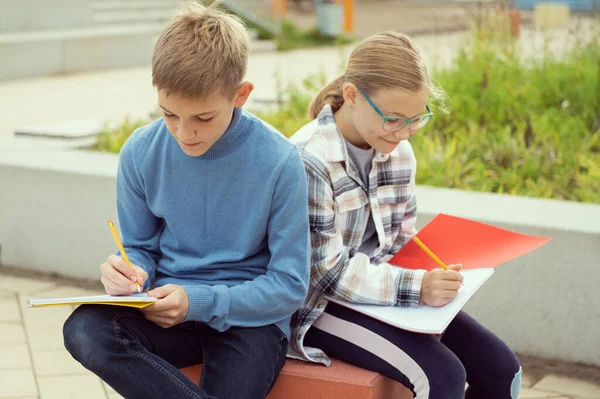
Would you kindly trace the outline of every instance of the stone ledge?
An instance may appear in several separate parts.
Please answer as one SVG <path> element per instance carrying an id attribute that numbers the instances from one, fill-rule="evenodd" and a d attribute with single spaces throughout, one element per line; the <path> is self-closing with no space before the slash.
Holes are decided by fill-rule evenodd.
<path id="1" fill-rule="evenodd" d="M 600 333 L 600 309 L 589 305 L 597 302 L 597 260 L 600 256 L 600 206 L 596 205 L 419 186 L 418 229 L 440 212 L 466 217 L 523 233 L 553 237 L 552 241 L 538 250 L 502 265 L 466 305 L 465 310 L 507 342 L 517 352 L 538 357 L 600 366 L 596 340 Z M 0 228 L 1 262 L 6 265 L 65 276 L 92 280 L 97 278 L 97 266 L 116 250 L 106 226 L 106 219 L 116 219 L 115 184 L 118 156 L 114 154 L 75 151 L 63 143 L 33 144 L 43 139 L 15 139 L 0 144 L 0 208 L 3 214 Z"/>

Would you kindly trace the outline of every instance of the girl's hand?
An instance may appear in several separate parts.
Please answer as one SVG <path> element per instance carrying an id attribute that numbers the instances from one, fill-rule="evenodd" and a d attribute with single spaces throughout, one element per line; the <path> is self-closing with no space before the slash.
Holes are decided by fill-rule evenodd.
<path id="1" fill-rule="evenodd" d="M 463 276 L 458 272 L 462 269 L 462 264 L 448 265 L 450 270 L 439 269 L 435 269 L 430 272 L 426 273 L 423 279 L 421 287 L 421 301 L 427 305 L 436 307 L 443 306 L 452 301 L 456 296 L 463 280 Z"/>

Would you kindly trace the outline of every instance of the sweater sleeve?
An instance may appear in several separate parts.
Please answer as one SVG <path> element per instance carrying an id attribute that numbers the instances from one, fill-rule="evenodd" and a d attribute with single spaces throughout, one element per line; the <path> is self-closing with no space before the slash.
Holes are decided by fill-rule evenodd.
<path id="1" fill-rule="evenodd" d="M 123 147 L 120 154 L 116 188 L 117 198 L 117 211 L 124 249 L 132 263 L 144 269 L 149 276 L 143 288 L 149 287 L 155 278 L 155 273 L 159 256 L 159 240 L 161 228 L 161 221 L 150 211 L 145 194 L 143 180 L 139 171 L 140 163 L 137 157 L 136 138 L 135 132 Z M 122 255 L 118 251 L 116 255 Z"/>
<path id="2" fill-rule="evenodd" d="M 280 171 L 274 187 L 267 228 L 268 245 L 271 255 L 266 272 L 253 280 L 233 287 L 221 285 L 210 286 L 204 285 L 194 285 L 184 286 L 189 300 L 189 308 L 186 320 L 203 321 L 219 331 L 223 331 L 232 326 L 251 327 L 271 324 L 285 319 L 301 306 L 308 288 L 310 260 L 309 255 L 309 236 L 306 183 L 302 162 L 295 147 L 288 156 Z"/>

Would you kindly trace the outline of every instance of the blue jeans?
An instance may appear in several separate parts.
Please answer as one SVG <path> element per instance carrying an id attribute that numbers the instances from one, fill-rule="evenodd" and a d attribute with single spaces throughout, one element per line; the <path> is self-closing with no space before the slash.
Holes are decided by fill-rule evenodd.
<path id="1" fill-rule="evenodd" d="M 201 322 L 186 322 L 167 329 L 162 328 L 144 318 L 143 314 L 137 309 L 105 305 L 82 305 L 76 309 L 65 323 L 63 330 L 65 346 L 74 358 L 97 375 L 125 398 L 174 398 L 263 399 L 268 394 L 284 364 L 288 344 L 286 335 L 275 325 L 251 328 L 233 327 L 224 332 L 219 332 Z M 197 386 L 177 369 L 203 363 L 201 380 Z"/>

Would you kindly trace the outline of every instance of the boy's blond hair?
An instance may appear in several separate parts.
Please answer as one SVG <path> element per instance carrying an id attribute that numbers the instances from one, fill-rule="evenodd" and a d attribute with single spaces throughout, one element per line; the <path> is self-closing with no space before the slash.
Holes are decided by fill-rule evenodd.
<path id="1" fill-rule="evenodd" d="M 180 95 L 186 98 L 205 98 L 217 91 L 229 98 L 233 98 L 246 73 L 250 42 L 247 30 L 239 19 L 215 7 L 205 7 L 197 3 L 186 2 L 182 13 L 173 19 L 163 31 L 155 45 L 152 62 L 152 82 L 157 89 Z"/>

